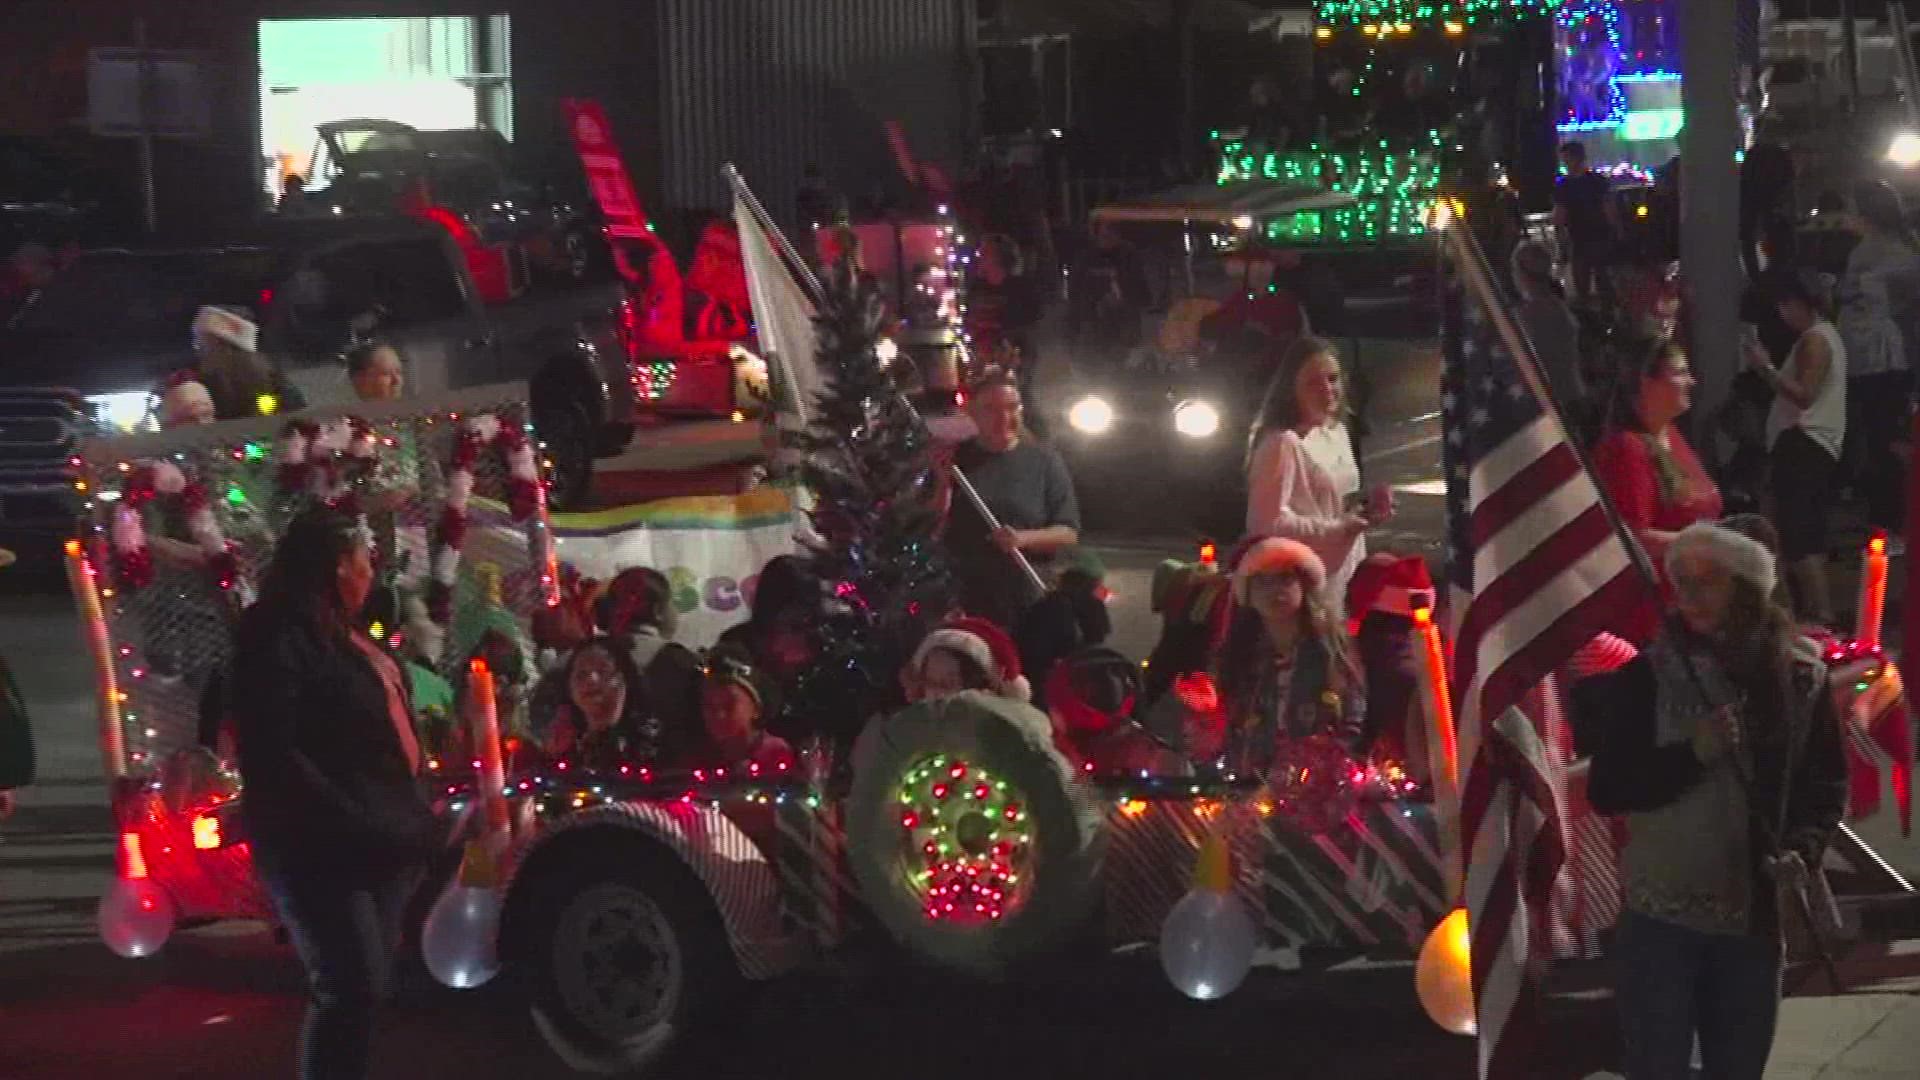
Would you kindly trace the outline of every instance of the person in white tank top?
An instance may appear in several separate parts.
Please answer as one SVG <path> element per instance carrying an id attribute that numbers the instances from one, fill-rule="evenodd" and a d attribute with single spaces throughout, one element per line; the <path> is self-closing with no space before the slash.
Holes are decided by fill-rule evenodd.
<path id="1" fill-rule="evenodd" d="M 1804 619 L 1832 625 L 1833 613 L 1825 574 L 1826 540 L 1825 509 L 1846 433 L 1846 350 L 1838 329 L 1828 320 L 1830 288 L 1824 275 L 1805 270 L 1776 282 L 1775 299 L 1782 318 L 1799 336 L 1785 364 L 1777 369 L 1756 342 L 1747 342 L 1746 362 L 1776 393 L 1766 424 L 1771 463 L 1772 516 L 1780 538 L 1781 554 L 1797 613 Z"/>

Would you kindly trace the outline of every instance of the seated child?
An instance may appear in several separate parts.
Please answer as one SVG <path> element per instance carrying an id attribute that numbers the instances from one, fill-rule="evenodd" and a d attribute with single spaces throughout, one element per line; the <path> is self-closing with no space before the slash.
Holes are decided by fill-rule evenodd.
<path id="1" fill-rule="evenodd" d="M 548 728 L 545 747 L 550 756 L 567 758 L 593 770 L 605 770 L 622 764 L 653 761 L 658 755 L 659 723 L 652 715 L 629 650 L 617 639 L 600 636 L 577 648 L 568 658 L 563 672 L 567 698 Z"/>
<path id="2" fill-rule="evenodd" d="M 954 619 L 929 634 L 918 647 L 900 675 L 909 702 L 949 696 L 968 690 L 986 691 L 1017 701 L 1030 701 L 1030 686 L 1023 674 L 1019 655 L 1012 640 L 999 626 L 986 619 L 967 617 Z"/>
<path id="3" fill-rule="evenodd" d="M 764 773 L 794 768 L 795 754 L 786 741 L 765 731 L 763 719 L 777 711 L 776 693 L 769 679 L 757 672 L 749 659 L 731 650 L 717 649 L 709 656 L 700 690 L 700 707 L 704 739 L 693 755 L 693 763 L 708 767 L 744 768 L 755 765 Z"/>
<path id="4" fill-rule="evenodd" d="M 1138 699 L 1141 683 L 1139 666 L 1113 650 L 1091 648 L 1056 664 L 1048 681 L 1047 701 L 1057 747 L 1081 770 L 1098 775 L 1146 770 L 1160 775 L 1185 769 L 1183 761 L 1144 729 L 1128 720 Z"/>

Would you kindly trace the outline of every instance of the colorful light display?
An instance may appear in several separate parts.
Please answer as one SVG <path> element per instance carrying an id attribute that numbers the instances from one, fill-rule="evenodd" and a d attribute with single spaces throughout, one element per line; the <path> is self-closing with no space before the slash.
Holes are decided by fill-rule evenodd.
<path id="1" fill-rule="evenodd" d="M 1470 26 L 1492 21 L 1533 18 L 1549 14 L 1561 6 L 1564 0 L 1320 0 L 1315 6 L 1316 23 L 1322 28 L 1349 27 L 1379 27 L 1386 25 L 1401 33 L 1407 33 L 1415 25 L 1458 23 Z"/>
<path id="2" fill-rule="evenodd" d="M 908 771 L 898 792 L 903 842 L 910 862 L 912 883 L 923 898 L 928 920 L 965 925 L 999 921 L 1024 898 L 1023 872 L 1033 856 L 1033 831 L 1018 790 L 981 767 L 936 755 Z"/>

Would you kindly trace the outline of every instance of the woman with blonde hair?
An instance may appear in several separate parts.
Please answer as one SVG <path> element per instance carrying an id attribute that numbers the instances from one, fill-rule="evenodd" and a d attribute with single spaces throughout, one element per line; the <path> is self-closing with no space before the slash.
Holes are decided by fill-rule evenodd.
<path id="1" fill-rule="evenodd" d="M 1366 553 L 1364 531 L 1393 517 L 1392 493 L 1384 486 L 1376 486 L 1365 498 L 1360 497 L 1360 475 L 1345 422 L 1346 403 L 1343 373 L 1330 344 L 1312 335 L 1300 335 L 1283 352 L 1249 437 L 1246 473 L 1249 495 L 1244 527 L 1248 536 L 1270 535 L 1292 539 L 1311 549 L 1325 568 L 1326 601 L 1337 617 L 1343 617 L 1347 584 Z"/>

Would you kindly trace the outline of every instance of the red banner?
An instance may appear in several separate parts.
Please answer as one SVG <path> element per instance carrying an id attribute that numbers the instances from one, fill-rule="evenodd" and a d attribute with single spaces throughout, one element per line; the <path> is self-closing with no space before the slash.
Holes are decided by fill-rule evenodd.
<path id="1" fill-rule="evenodd" d="M 637 238 L 650 236 L 645 215 L 611 131 L 604 109 L 597 101 L 565 98 L 562 103 L 589 188 L 604 217 L 608 236 L 615 238 Z"/>

